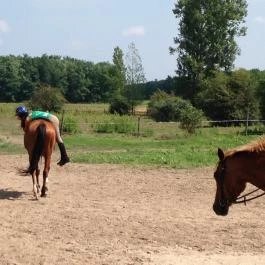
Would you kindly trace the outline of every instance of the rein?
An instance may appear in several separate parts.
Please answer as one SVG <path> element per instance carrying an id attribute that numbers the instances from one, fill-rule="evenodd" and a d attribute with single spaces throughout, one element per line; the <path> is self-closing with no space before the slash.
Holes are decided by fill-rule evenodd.
<path id="1" fill-rule="evenodd" d="M 248 198 L 246 197 L 248 196 L 254 193 L 255 193 L 261 189 L 258 188 L 250 192 L 245 194 L 238 197 L 234 200 L 231 202 L 234 204 L 239 204 L 244 203 L 246 206 L 246 202 L 248 202 L 260 197 L 264 196 L 265 195 L 265 191 L 262 193 L 258 195 Z M 225 199 L 224 192 L 224 180 L 225 172 L 225 168 L 223 165 L 222 170 L 220 175 L 221 193 L 221 198 L 220 203 L 223 204 L 225 203 L 223 202 L 227 202 L 230 200 Z"/>
<path id="2" fill-rule="evenodd" d="M 257 189 L 256 189 L 251 192 L 250 192 L 238 197 L 235 201 L 233 201 L 234 204 L 238 204 L 243 203 L 246 205 L 246 202 L 251 201 L 257 198 L 261 197 L 265 195 L 265 192 L 264 192 L 260 194 L 250 198 L 246 198 L 247 196 L 256 192 L 260 190 L 258 187 Z"/>

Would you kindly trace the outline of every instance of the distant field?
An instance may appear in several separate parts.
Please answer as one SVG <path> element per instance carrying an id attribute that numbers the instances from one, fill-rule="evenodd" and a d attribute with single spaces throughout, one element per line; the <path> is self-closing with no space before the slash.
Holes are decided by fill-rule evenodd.
<path id="1" fill-rule="evenodd" d="M 122 164 L 164 166 L 180 168 L 200 167 L 214 165 L 217 160 L 216 152 L 218 147 L 225 149 L 243 144 L 258 137 L 257 135 L 244 136 L 244 128 L 236 127 L 228 127 L 202 128 L 194 135 L 187 135 L 184 131 L 180 129 L 177 123 L 158 123 L 153 121 L 146 117 L 140 117 L 140 137 L 137 133 L 123 134 L 114 133 L 110 134 L 94 132 L 95 124 L 111 121 L 112 115 L 107 114 L 108 104 L 65 104 L 63 117 L 66 121 L 69 116 L 77 123 L 78 129 L 78 133 L 74 134 L 62 134 L 73 162 L 90 163 L 105 163 Z M 12 153 L 21 153 L 25 152 L 22 141 L 22 136 L 23 132 L 18 121 L 14 115 L 14 110 L 18 104 L 10 104 L 0 103 L 0 154 Z M 132 116 L 128 118 L 138 127 L 138 116 Z M 57 116 L 62 119 L 62 112 Z"/>

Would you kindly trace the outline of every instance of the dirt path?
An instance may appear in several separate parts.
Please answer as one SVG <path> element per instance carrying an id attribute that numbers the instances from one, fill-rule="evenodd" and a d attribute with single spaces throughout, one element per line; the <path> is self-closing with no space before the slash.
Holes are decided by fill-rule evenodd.
<path id="1" fill-rule="evenodd" d="M 31 178 L 19 176 L 16 171 L 16 167 L 27 166 L 27 156 L 0 156 L 0 218 L 1 222 L 0 237 L 0 265 L 7 265 L 51 265 L 73 264 L 106 265 L 152 264 L 156 265 L 219 264 L 252 264 L 264 264 L 265 229 L 265 199 L 261 198 L 244 206 L 235 206 L 231 208 L 228 217 L 217 217 L 211 209 L 216 185 L 212 177 L 213 168 L 190 170 L 156 169 L 137 168 L 114 165 L 92 165 L 70 164 L 62 168 L 57 167 L 54 160 L 50 174 L 49 185 L 49 194 L 47 198 L 42 198 L 38 201 L 33 201 Z"/>

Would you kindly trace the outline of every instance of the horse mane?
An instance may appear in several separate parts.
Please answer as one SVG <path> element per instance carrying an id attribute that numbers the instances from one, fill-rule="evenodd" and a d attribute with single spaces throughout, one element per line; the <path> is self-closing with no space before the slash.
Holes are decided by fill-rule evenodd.
<path id="1" fill-rule="evenodd" d="M 265 151 L 265 137 L 261 137 L 256 140 L 250 142 L 250 143 L 237 147 L 230 149 L 225 152 L 225 157 L 232 156 L 238 153 L 246 152 L 253 153 L 257 153 Z"/>

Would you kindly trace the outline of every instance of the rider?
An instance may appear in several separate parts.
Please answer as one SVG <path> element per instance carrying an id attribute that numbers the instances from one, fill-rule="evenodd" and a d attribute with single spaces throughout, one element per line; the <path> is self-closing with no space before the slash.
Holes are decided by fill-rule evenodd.
<path id="1" fill-rule="evenodd" d="M 61 155 L 61 159 L 60 160 L 57 164 L 61 166 L 62 166 L 67 163 L 71 161 L 70 160 L 68 156 L 62 139 L 60 135 L 59 126 L 59 121 L 57 117 L 48 112 L 36 111 L 32 111 L 30 114 L 25 106 L 18 106 L 16 109 L 16 115 L 21 121 L 21 127 L 23 127 L 24 129 L 26 119 L 28 121 L 38 119 L 44 119 L 50 121 L 54 126 L 56 131 L 57 141 L 60 151 Z"/>

